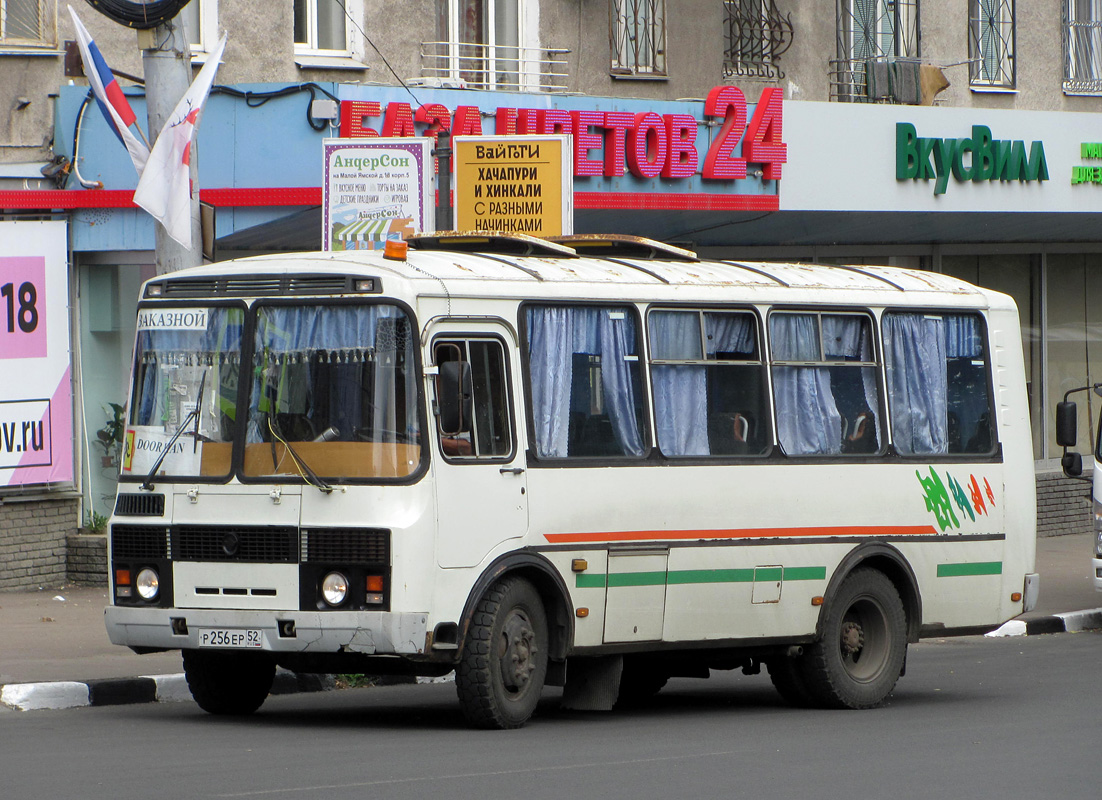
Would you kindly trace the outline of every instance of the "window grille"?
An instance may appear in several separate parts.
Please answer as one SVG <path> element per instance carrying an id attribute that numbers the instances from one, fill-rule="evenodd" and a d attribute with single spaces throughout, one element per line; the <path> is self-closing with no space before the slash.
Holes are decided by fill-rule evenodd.
<path id="1" fill-rule="evenodd" d="M 1063 89 L 1066 94 L 1085 95 L 1102 95 L 1102 0 L 1064 0 L 1064 49 L 1065 63 Z"/>
<path id="2" fill-rule="evenodd" d="M 623 76 L 652 76 L 661 77 L 666 75 L 665 0 L 610 0 L 610 24 L 611 74 Z"/>
<path id="3" fill-rule="evenodd" d="M 1015 47 L 1016 32 L 1014 0 L 970 0 L 969 51 L 970 83 L 973 87 L 991 87 L 1012 88 L 1016 87 L 1016 70 Z"/>
<path id="4" fill-rule="evenodd" d="M 773 0 L 725 0 L 726 42 L 723 71 L 724 77 L 743 76 L 775 80 L 784 79 L 784 73 L 778 65 L 781 56 L 791 47 L 793 30 L 790 15 L 782 14 Z"/>
<path id="5" fill-rule="evenodd" d="M 53 43 L 48 17 L 46 0 L 0 0 L 0 44 L 9 45 L 24 45 L 39 46 Z"/>

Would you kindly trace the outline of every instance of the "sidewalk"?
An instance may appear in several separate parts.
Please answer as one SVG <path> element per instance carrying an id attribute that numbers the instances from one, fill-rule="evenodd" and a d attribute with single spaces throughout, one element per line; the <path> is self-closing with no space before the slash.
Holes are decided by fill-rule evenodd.
<path id="1" fill-rule="evenodd" d="M 140 702 L 116 698 L 126 696 L 126 680 L 140 676 L 178 676 L 182 669 L 179 652 L 138 655 L 108 642 L 102 614 L 108 600 L 106 587 L 68 587 L 27 592 L 0 593 L 0 685 L 10 685 L 4 696 L 11 695 L 12 685 L 54 682 L 99 683 L 100 694 L 117 702 Z M 1037 569 L 1041 576 L 1038 608 L 1019 619 L 1025 622 L 1009 629 L 1008 634 L 1044 633 L 1102 626 L 1102 594 L 1093 590 L 1090 571 L 1093 533 L 1041 538 L 1038 542 Z M 180 681 L 141 682 L 140 698 L 148 695 L 187 694 Z"/>

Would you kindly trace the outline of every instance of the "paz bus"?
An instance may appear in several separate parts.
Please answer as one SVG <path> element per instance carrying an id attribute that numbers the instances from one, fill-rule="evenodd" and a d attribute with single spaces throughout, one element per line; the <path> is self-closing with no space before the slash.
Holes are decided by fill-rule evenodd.
<path id="1" fill-rule="evenodd" d="M 767 673 L 783 698 L 800 705 L 866 709 L 884 702 L 904 670 L 907 647 L 922 637 L 986 631 L 1032 608 L 1036 597 L 1034 476 L 1018 316 L 1010 298 L 939 274 L 896 268 L 703 260 L 690 250 L 632 237 L 574 236 L 553 240 L 475 232 L 424 234 L 377 251 L 262 256 L 175 272 L 146 281 L 141 291 L 120 485 L 110 525 L 109 639 L 139 652 L 181 650 L 186 679 L 197 704 L 213 714 L 249 714 L 264 703 L 277 666 L 299 672 L 441 676 L 454 672 L 459 705 L 472 726 L 512 729 L 528 721 L 546 687 L 560 687 L 565 708 L 599 710 L 647 699 L 673 677 L 707 677 L 714 668 Z"/>

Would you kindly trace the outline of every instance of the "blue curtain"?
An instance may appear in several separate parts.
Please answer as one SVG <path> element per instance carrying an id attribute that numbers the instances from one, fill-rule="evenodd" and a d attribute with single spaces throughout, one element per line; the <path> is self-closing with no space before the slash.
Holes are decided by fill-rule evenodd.
<path id="1" fill-rule="evenodd" d="M 587 306 L 529 306 L 527 310 L 528 340 L 536 450 L 540 457 L 562 458 L 568 455 L 571 388 L 573 384 L 573 355 L 579 354 L 600 356 L 602 400 L 612 426 L 614 437 L 624 455 L 642 456 L 644 449 L 637 413 L 632 377 L 639 364 L 634 349 L 636 336 L 634 317 L 631 309 Z"/>
<path id="2" fill-rule="evenodd" d="M 788 455 L 836 454 L 841 452 L 841 418 L 831 388 L 830 368 L 817 366 L 774 366 L 773 371 L 773 387 L 777 413 L 778 437 L 782 448 Z M 770 317 L 771 350 L 774 361 L 820 361 L 818 319 L 815 315 L 777 314 Z"/>
<path id="3" fill-rule="evenodd" d="M 882 321 L 893 439 L 897 451 L 907 454 L 940 454 L 948 452 L 948 437 L 946 350 L 947 329 L 958 328 L 953 337 L 955 349 L 968 340 L 967 324 L 946 325 L 946 318 L 912 313 L 886 313 Z M 968 322 L 970 317 L 952 317 L 955 323 Z"/>
<path id="4" fill-rule="evenodd" d="M 653 365 L 652 377 L 659 447 L 664 454 L 670 456 L 710 455 L 708 428 L 707 367 L 702 365 Z M 714 359 L 717 353 L 753 354 L 755 350 L 753 318 L 747 314 L 704 313 L 703 354 L 700 325 L 701 315 L 695 311 L 658 311 L 649 315 L 651 360 L 696 360 Z"/>

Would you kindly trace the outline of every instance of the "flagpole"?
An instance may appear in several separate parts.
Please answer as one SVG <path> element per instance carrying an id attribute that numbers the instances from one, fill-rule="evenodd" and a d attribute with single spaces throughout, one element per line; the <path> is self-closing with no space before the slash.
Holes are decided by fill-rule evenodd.
<path id="1" fill-rule="evenodd" d="M 155 141 L 180 100 L 187 91 L 192 81 L 190 49 L 182 18 L 177 17 L 151 29 L 138 31 L 138 43 L 143 52 L 143 62 L 146 90 L 149 138 Z M 202 250 L 199 217 L 197 159 L 192 157 L 189 165 L 192 186 L 191 209 L 192 247 L 187 249 L 170 237 L 162 225 L 155 223 L 156 249 L 156 271 L 158 275 L 202 264 Z"/>

